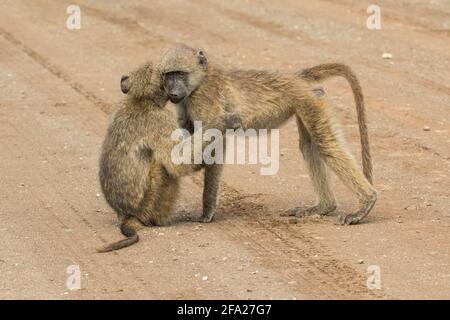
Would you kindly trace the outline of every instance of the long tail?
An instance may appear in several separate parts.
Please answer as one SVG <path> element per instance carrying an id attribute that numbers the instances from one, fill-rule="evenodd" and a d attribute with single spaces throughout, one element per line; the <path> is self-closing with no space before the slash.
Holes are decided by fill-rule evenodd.
<path id="1" fill-rule="evenodd" d="M 121 249 L 133 245 L 139 241 L 139 237 L 137 231 L 141 225 L 140 221 L 136 217 L 130 216 L 123 221 L 120 228 L 123 235 L 127 237 L 127 238 L 108 245 L 104 247 L 96 250 L 101 253 L 108 252 Z"/>
<path id="2" fill-rule="evenodd" d="M 351 69 L 347 65 L 338 63 L 329 63 L 325 64 L 322 64 L 302 70 L 297 74 L 307 81 L 314 81 L 318 82 L 334 76 L 340 76 L 346 79 L 349 83 L 353 92 L 356 108 L 360 135 L 363 172 L 368 181 L 373 185 L 373 173 L 368 134 L 365 111 L 364 100 L 360 84 L 356 76 Z"/>

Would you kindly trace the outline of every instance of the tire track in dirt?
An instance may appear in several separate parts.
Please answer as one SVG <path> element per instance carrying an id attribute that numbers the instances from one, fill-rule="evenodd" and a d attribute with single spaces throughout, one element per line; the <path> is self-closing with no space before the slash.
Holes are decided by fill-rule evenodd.
<path id="1" fill-rule="evenodd" d="M 132 32 L 138 33 L 145 37 L 149 37 L 148 44 L 153 48 L 160 48 L 161 44 L 170 46 L 175 44 L 176 42 L 168 39 L 168 37 L 153 31 L 151 31 L 141 24 L 129 17 L 102 10 L 91 6 L 83 5 L 83 10 L 86 11 L 89 15 L 128 30 Z M 154 14 L 154 11 L 144 6 L 137 6 L 133 8 L 132 13 L 139 17 L 146 18 L 151 17 L 152 21 L 162 24 L 167 23 L 166 16 Z M 225 43 L 231 42 L 225 37 L 218 33 L 202 29 L 204 31 L 211 35 L 211 37 Z M 192 27 L 191 23 L 181 21 L 177 21 L 178 29 L 182 23 L 182 27 L 188 28 Z M 202 28 L 202 27 L 197 25 L 197 27 Z"/>
<path id="2" fill-rule="evenodd" d="M 110 105 L 106 103 L 95 95 L 95 94 L 84 88 L 81 84 L 74 81 L 63 71 L 59 68 L 51 63 L 50 61 L 40 54 L 26 45 L 15 37 L 14 35 L 0 27 L 0 33 L 6 40 L 12 44 L 17 47 L 34 61 L 40 65 L 58 78 L 62 80 L 70 86 L 74 90 L 89 101 L 106 113 L 110 113 L 112 109 Z"/>
<path id="3" fill-rule="evenodd" d="M 90 6 L 83 4 L 83 11 L 94 17 L 102 20 L 109 23 L 125 28 L 131 32 L 138 33 L 148 37 L 148 36 L 153 40 L 150 42 L 156 42 L 160 44 L 164 44 L 168 45 L 173 43 L 172 41 L 168 41 L 165 37 L 149 30 L 131 18 L 125 16 L 121 16 Z"/>
<path id="4" fill-rule="evenodd" d="M 57 252 L 69 253 L 73 261 L 80 265 L 83 270 L 88 272 L 96 278 L 89 280 L 96 281 L 102 284 L 112 284 L 117 282 L 104 267 L 104 260 L 99 261 L 95 253 L 85 255 L 83 251 L 82 253 L 77 243 L 73 243 L 64 230 L 71 229 L 62 219 L 51 210 L 47 210 L 49 215 L 43 220 L 44 224 L 48 230 L 47 234 L 52 234 L 56 235 L 53 239 L 65 239 L 55 243 L 56 247 L 61 248 Z M 20 140 L 15 144 L 13 139 L 7 143 L 13 143 L 9 147 L 15 154 L 19 153 L 23 159 L 25 157 L 27 163 L 33 163 L 34 156 L 30 158 L 28 150 L 24 149 L 25 146 L 33 146 L 33 152 L 54 165 L 51 169 L 57 172 L 65 166 L 58 157 L 50 159 L 41 150 L 45 150 L 45 144 L 35 139 L 32 142 L 22 131 L 10 122 L 10 126 L 17 134 L 14 138 Z M 47 175 L 45 175 L 39 170 L 34 170 L 38 181 L 45 181 L 45 185 L 51 189 L 53 195 L 65 204 L 63 208 L 69 208 L 74 214 L 88 229 L 93 234 L 105 244 L 108 243 L 97 231 L 90 221 L 86 219 L 67 196 L 49 180 Z M 140 283 L 145 283 L 145 280 L 131 268 L 126 271 L 133 276 L 127 278 L 127 282 L 131 282 L 131 286 L 138 287 Z M 38 202 L 40 208 L 45 208 L 47 204 L 41 193 L 36 192 L 30 188 L 31 198 Z M 120 261 L 124 259 L 118 252 L 113 252 L 111 256 Z M 100 290 L 107 293 L 111 293 L 114 291 L 108 291 L 108 287 L 101 286 Z M 125 291 L 122 298 L 131 298 Z M 84 266 L 90 266 L 88 270 Z"/>
<path id="5" fill-rule="evenodd" d="M 421 21 L 410 15 L 405 14 L 410 10 L 402 4 L 402 7 L 398 7 L 394 1 L 389 4 L 389 9 L 387 9 L 383 6 L 381 6 L 382 10 L 382 18 L 393 23 L 399 23 L 405 26 L 407 26 L 414 30 L 439 39 L 435 40 L 441 40 L 450 36 L 450 29 L 430 29 L 428 24 Z M 444 19 L 450 20 L 450 14 L 441 11 L 435 10 L 425 7 L 421 7 L 420 10 L 422 15 L 431 15 L 430 20 L 437 16 L 441 16 Z M 356 2 L 345 0 L 321 0 L 324 2 L 332 3 L 333 5 L 337 5 L 351 9 L 357 7 Z M 397 10 L 403 11 L 400 15 Z M 416 4 L 412 4 L 413 7 Z M 393 11 L 388 11 L 390 9 Z"/>
<path id="6" fill-rule="evenodd" d="M 224 224 L 231 224 L 231 232 L 237 240 L 243 243 L 251 240 L 253 248 L 261 258 L 263 264 L 277 270 L 282 266 L 290 280 L 304 279 L 308 282 L 318 282 L 324 285 L 321 289 L 317 287 L 318 292 L 313 293 L 316 297 L 326 295 L 331 298 L 336 296 L 346 298 L 356 297 L 363 298 L 382 298 L 386 297 L 383 291 L 369 291 L 365 285 L 366 279 L 353 268 L 329 255 L 328 250 L 309 236 L 303 234 L 301 228 L 292 227 L 285 222 L 273 218 L 273 214 L 263 205 L 251 200 L 254 195 L 246 195 L 223 182 L 224 192 L 221 196 L 222 203 L 221 207 L 225 215 L 238 215 L 240 219 L 228 219 Z M 251 233 L 255 230 L 263 230 L 264 236 L 260 233 L 256 235 Z M 235 203 L 239 203 L 239 211 L 233 208 Z M 292 239 L 300 240 L 294 242 Z"/>
<path id="7" fill-rule="evenodd" d="M 301 227 L 292 227 L 288 224 L 286 219 L 276 219 L 271 211 L 257 201 L 263 195 L 247 194 L 237 190 L 225 182 L 221 182 L 222 190 L 220 197 L 220 213 L 228 218 L 216 222 L 219 228 L 236 241 L 250 247 L 257 255 L 262 265 L 276 271 L 280 272 L 280 266 L 284 266 L 282 273 L 289 282 L 296 281 L 293 285 L 298 288 L 299 292 L 307 292 L 308 296 L 313 296 L 317 298 L 360 298 L 373 299 L 388 298 L 383 290 L 371 291 L 365 285 L 367 279 L 353 268 L 343 262 L 336 259 L 328 253 L 328 249 L 309 236 L 302 233 Z M 197 176 L 192 179 L 195 184 L 202 188 L 202 180 Z M 316 286 L 315 283 L 319 283 L 323 286 Z M 301 278 L 305 282 L 298 282 Z"/>

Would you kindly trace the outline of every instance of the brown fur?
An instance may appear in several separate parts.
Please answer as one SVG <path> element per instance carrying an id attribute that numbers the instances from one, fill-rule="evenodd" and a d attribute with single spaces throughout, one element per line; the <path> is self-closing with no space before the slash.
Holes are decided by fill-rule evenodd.
<path id="1" fill-rule="evenodd" d="M 226 112 L 224 106 L 233 105 L 242 119 L 242 128 L 265 129 L 276 128 L 293 116 L 296 116 L 300 138 L 300 148 L 307 163 L 314 187 L 319 196 L 319 204 L 306 210 L 295 208 L 288 212 L 299 216 L 312 213 L 327 214 L 336 208 L 335 198 L 329 185 L 327 167 L 331 168 L 338 176 L 359 198 L 360 208 L 356 213 L 340 217 L 341 224 L 355 224 L 366 216 L 375 203 L 377 195 L 371 184 L 372 177 L 371 160 L 370 156 L 362 95 L 357 79 L 348 67 L 338 64 L 324 65 L 305 70 L 297 74 L 282 74 L 275 72 L 244 70 L 230 71 L 210 66 L 199 66 L 199 51 L 184 45 L 168 51 L 159 65 L 163 77 L 168 72 L 181 71 L 189 73 L 187 96 L 183 101 L 183 106 L 190 119 L 202 121 L 204 127 L 211 127 Z M 321 80 L 334 75 L 344 76 L 350 83 L 353 90 L 358 112 L 358 122 L 360 126 L 364 169 L 364 175 L 343 145 L 334 127 L 334 120 L 329 106 L 326 100 L 315 93 L 312 82 Z M 207 173 L 216 166 L 206 167 L 204 198 L 214 203 L 204 201 L 204 211 L 200 221 L 211 221 L 214 215 L 218 195 L 208 195 L 209 192 L 216 192 L 221 171 L 216 169 L 217 175 Z M 224 126 L 214 127 L 224 132 Z"/>
<path id="2" fill-rule="evenodd" d="M 102 147 L 99 176 L 102 190 L 108 203 L 116 212 L 121 223 L 121 231 L 128 238 L 101 248 L 98 252 L 106 252 L 119 249 L 131 245 L 139 240 L 137 232 L 141 225 L 150 226 L 159 226 L 168 224 L 178 192 L 179 185 L 178 178 L 198 170 L 201 166 L 183 164 L 175 165 L 171 159 L 171 151 L 176 143 L 170 139 L 171 133 L 178 128 L 176 120 L 172 113 L 164 107 L 167 99 L 160 87 L 160 77 L 156 76 L 150 64 L 145 64 L 130 74 L 125 84 L 129 89 L 127 96 L 122 100 L 112 122 L 109 127 Z"/>

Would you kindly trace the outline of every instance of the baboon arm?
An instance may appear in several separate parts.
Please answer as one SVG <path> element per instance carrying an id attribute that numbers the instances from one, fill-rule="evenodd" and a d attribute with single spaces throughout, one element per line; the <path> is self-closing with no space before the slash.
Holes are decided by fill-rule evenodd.
<path id="1" fill-rule="evenodd" d="M 202 166 L 202 164 L 175 164 L 170 158 L 166 161 L 161 161 L 169 174 L 174 177 L 180 177 L 191 174 L 194 172 L 199 170 Z"/>
<path id="2" fill-rule="evenodd" d="M 150 132 L 147 142 L 149 147 L 153 152 L 153 156 L 162 164 L 170 175 L 174 177 L 179 177 L 191 174 L 196 171 L 202 168 L 202 163 L 195 164 L 194 159 L 203 159 L 203 149 L 206 144 L 204 141 L 202 148 L 194 148 L 193 139 L 187 138 L 183 142 L 171 140 L 172 128 L 174 131 L 178 127 L 171 128 L 168 126 L 157 133 L 154 131 Z M 191 143 L 191 148 L 190 163 L 180 163 L 176 159 L 172 159 L 172 151 L 182 143 Z"/>

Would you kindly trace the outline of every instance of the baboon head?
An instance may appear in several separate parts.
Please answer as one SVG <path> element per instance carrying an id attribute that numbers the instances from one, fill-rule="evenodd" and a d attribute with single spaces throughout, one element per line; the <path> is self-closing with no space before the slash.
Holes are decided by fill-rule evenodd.
<path id="1" fill-rule="evenodd" d="M 170 101 L 175 104 L 180 103 L 183 99 L 191 94 L 200 84 L 206 74 L 208 63 L 204 51 L 190 47 L 186 45 L 179 45 L 174 48 L 169 49 L 165 52 L 158 67 L 161 77 L 161 83 Z"/>
<path id="2" fill-rule="evenodd" d="M 159 80 L 159 76 L 153 70 L 152 63 L 145 63 L 133 71 L 128 74 L 122 76 L 120 83 L 121 91 L 126 94 L 134 98 L 139 100 L 149 98 L 154 98 L 158 93 L 161 89 L 161 85 Z"/>

